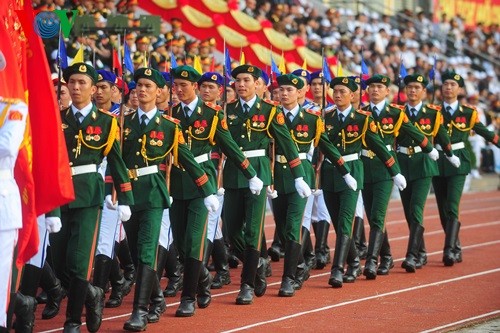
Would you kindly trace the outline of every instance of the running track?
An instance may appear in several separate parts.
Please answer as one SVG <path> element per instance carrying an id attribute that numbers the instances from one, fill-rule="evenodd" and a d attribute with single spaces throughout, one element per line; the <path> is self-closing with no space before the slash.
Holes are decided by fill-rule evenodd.
<path id="1" fill-rule="evenodd" d="M 444 267 L 441 262 L 444 237 L 440 224 L 434 196 L 430 194 L 425 211 L 425 238 L 428 255 L 428 265 L 414 274 L 406 273 L 400 266 L 406 251 L 408 233 L 400 200 L 391 200 L 387 220 L 387 226 L 396 266 L 388 276 L 380 276 L 374 281 L 368 281 L 362 276 L 353 284 L 344 284 L 343 289 L 333 289 L 327 283 L 329 275 L 329 266 L 323 270 L 312 270 L 310 278 L 293 298 L 282 298 L 277 296 L 281 278 L 283 260 L 272 264 L 273 276 L 268 279 L 268 288 L 265 296 L 255 299 L 251 306 L 238 306 L 234 303 L 238 290 L 241 267 L 231 270 L 232 284 L 218 290 L 213 290 L 212 304 L 206 309 L 197 309 L 194 318 L 179 318 L 173 317 L 180 297 L 166 299 L 168 306 L 159 323 L 147 325 L 147 332 L 237 332 L 241 331 L 264 332 L 346 332 L 444 332 L 500 316 L 500 208 L 500 191 L 464 194 L 461 204 L 461 237 L 464 261 L 452 267 Z M 131 311 L 133 297 L 132 293 L 125 298 L 121 308 L 105 310 L 100 332 L 120 332 Z M 61 313 L 52 320 L 41 320 L 42 305 L 37 310 L 35 332 L 53 332 L 62 331 L 66 301 L 63 301 Z M 272 240 L 274 225 L 271 215 L 266 218 L 265 232 L 268 240 Z M 330 229 L 329 244 L 333 252 L 335 234 Z M 162 279 L 162 286 L 166 286 L 166 280 Z M 82 325 L 82 333 L 87 331 Z"/>

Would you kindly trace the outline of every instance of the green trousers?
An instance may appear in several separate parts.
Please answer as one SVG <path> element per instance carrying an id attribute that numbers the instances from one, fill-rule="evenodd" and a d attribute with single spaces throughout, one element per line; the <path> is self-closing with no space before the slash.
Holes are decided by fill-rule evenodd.
<path id="1" fill-rule="evenodd" d="M 302 221 L 307 200 L 307 198 L 301 198 L 297 192 L 286 194 L 278 192 L 278 197 L 272 200 L 272 206 L 276 228 L 281 239 L 294 242 L 301 243 L 301 231 Z"/>
<path id="2" fill-rule="evenodd" d="M 246 248 L 251 248 L 260 252 L 261 248 L 261 243 L 263 232 L 267 195 L 264 189 L 258 196 L 251 193 L 249 189 L 226 189 L 224 197 L 224 216 L 223 220 L 227 229 L 229 242 L 233 247 L 237 255 L 242 255 Z"/>
<path id="3" fill-rule="evenodd" d="M 182 200 L 174 199 L 173 203 L 169 210 L 169 214 L 171 223 L 174 242 L 181 258 L 185 261 L 188 258 L 192 258 L 198 261 L 203 261 L 204 248 L 206 244 L 208 220 L 208 211 L 203 202 L 203 197 L 189 200 Z"/>
<path id="4" fill-rule="evenodd" d="M 388 206 L 392 190 L 393 184 L 393 180 L 386 180 L 374 183 L 364 183 L 364 187 L 362 193 L 363 201 L 367 218 L 371 229 L 375 227 L 382 231 L 385 231 L 385 219 Z"/>
<path id="5" fill-rule="evenodd" d="M 325 202 L 338 238 L 341 235 L 347 235 L 352 236 L 353 221 L 357 202 L 360 190 L 354 191 L 350 189 L 346 189 L 339 192 L 332 192 L 323 190 Z"/>
<path id="6" fill-rule="evenodd" d="M 65 277 L 68 273 L 67 278 L 71 279 L 75 277 L 82 280 L 89 280 L 96 249 L 100 223 L 100 215 L 101 210 L 99 206 L 71 209 L 67 208 L 61 208 L 61 215 L 62 229 L 57 233 L 51 233 L 49 237 L 51 246 L 53 266 L 57 276 Z M 69 285 L 69 281 L 63 281 L 63 285 Z"/>
<path id="7" fill-rule="evenodd" d="M 457 175 L 446 177 L 437 176 L 432 178 L 432 182 L 435 194 L 442 226 L 445 230 L 447 221 L 454 220 L 459 220 L 459 206 L 466 178 L 466 175 Z"/>
<path id="8" fill-rule="evenodd" d="M 163 208 L 151 208 L 143 210 L 135 211 L 134 210 L 129 221 L 123 223 L 124 228 L 126 233 L 132 258 L 137 258 L 137 263 L 149 266 L 154 270 L 156 270 L 156 257 L 159 240 L 159 238 Z"/>
<path id="9" fill-rule="evenodd" d="M 422 178 L 416 179 L 407 183 L 407 187 L 402 191 L 400 191 L 402 203 L 404 210 L 405 217 L 408 224 L 410 227 L 413 223 L 417 223 L 423 226 L 423 218 L 425 205 L 428 194 L 430 189 L 431 183 L 431 177 L 426 177 Z"/>

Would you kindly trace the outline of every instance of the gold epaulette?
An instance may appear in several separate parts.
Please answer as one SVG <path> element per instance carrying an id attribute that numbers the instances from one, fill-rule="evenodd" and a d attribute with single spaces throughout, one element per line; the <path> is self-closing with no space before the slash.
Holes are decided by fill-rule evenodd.
<path id="1" fill-rule="evenodd" d="M 279 102 L 268 99 L 263 99 L 262 101 L 269 104 L 273 106 L 278 106 L 279 104 Z"/>
<path id="2" fill-rule="evenodd" d="M 468 104 L 461 104 L 461 106 L 469 108 L 473 110 L 476 110 L 476 106 L 475 106 Z"/>
<path id="3" fill-rule="evenodd" d="M 360 109 L 357 109 L 356 112 L 362 114 L 366 116 L 371 116 L 372 113 L 369 111 L 364 110 Z"/>
<path id="4" fill-rule="evenodd" d="M 98 111 L 105 114 L 111 116 L 111 117 L 115 117 L 117 116 L 113 114 L 108 111 L 101 108 L 98 108 Z"/>
<path id="5" fill-rule="evenodd" d="M 397 104 L 393 103 L 392 104 L 391 102 L 390 107 L 396 108 L 402 111 L 404 111 L 404 108 L 406 108 L 402 105 Z"/>
<path id="6" fill-rule="evenodd" d="M 163 118 L 168 120 L 176 124 L 176 125 L 180 124 L 180 120 L 177 119 L 168 115 L 164 114 L 162 116 Z"/>
<path id="7" fill-rule="evenodd" d="M 222 107 L 216 104 L 209 102 L 204 102 L 205 105 L 210 108 L 214 109 L 215 111 L 219 111 L 223 108 Z"/>
<path id="8" fill-rule="evenodd" d="M 442 107 L 440 105 L 432 104 L 428 104 L 427 107 L 431 109 L 438 110 L 436 111 L 441 111 Z"/>
<path id="9" fill-rule="evenodd" d="M 306 113 L 316 116 L 320 116 L 321 112 L 320 114 L 320 111 L 315 111 L 311 109 L 303 109 Z"/>

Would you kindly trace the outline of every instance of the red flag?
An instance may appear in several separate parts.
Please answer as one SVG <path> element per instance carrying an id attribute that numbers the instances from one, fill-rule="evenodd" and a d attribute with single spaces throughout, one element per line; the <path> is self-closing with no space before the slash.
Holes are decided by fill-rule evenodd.
<path id="1" fill-rule="evenodd" d="M 121 65 L 118 54 L 117 50 L 114 47 L 113 50 L 113 54 L 112 52 L 113 58 L 113 69 L 114 73 L 121 77 L 122 75 L 122 70 Z"/>
<path id="2" fill-rule="evenodd" d="M 65 140 L 61 128 L 61 118 L 52 83 L 49 69 L 41 39 L 34 31 L 33 26 L 34 15 L 31 2 L 24 0 L 24 10 L 17 11 L 28 44 L 26 66 L 31 78 L 37 78 L 28 80 L 25 86 L 29 92 L 29 115 L 31 123 L 36 125 L 31 128 L 33 153 L 33 175 L 35 187 L 35 195 L 36 215 L 40 215 L 69 202 L 75 198 Z"/>

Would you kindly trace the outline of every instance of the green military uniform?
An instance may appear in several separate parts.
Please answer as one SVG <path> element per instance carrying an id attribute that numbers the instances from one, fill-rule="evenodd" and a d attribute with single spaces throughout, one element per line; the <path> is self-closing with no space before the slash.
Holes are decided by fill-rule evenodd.
<path id="1" fill-rule="evenodd" d="M 393 180 L 386 167 L 376 156 L 372 151 L 364 147 L 361 156 L 364 168 L 364 187 L 362 193 L 366 213 L 370 226 L 370 237 L 368 253 L 364 273 L 369 279 L 375 279 L 377 271 L 376 266 L 379 253 L 382 249 L 381 265 L 386 265 L 386 269 L 393 264 L 385 226 L 386 213 L 393 186 Z M 377 130 L 382 140 L 393 157 L 396 158 L 394 147 L 396 139 L 400 133 L 404 133 L 415 140 L 425 153 L 430 152 L 433 147 L 431 142 L 415 127 L 410 123 L 408 118 L 399 105 L 382 102 L 384 106 L 378 108 L 372 103 L 362 109 L 370 112 L 377 125 Z M 391 82 L 387 76 L 375 75 L 368 80 L 366 84 L 379 83 L 388 86 Z"/>
<path id="2" fill-rule="evenodd" d="M 456 101 L 450 105 L 444 102 L 440 108 L 443 119 L 443 124 L 451 140 L 451 146 L 455 155 L 459 158 L 461 163 L 459 168 L 454 167 L 444 156 L 442 149 L 439 145 L 440 157 L 438 161 L 438 166 L 439 174 L 433 177 L 432 181 L 438 206 L 441 224 L 446 234 L 445 249 L 443 260 L 446 266 L 451 266 L 456 262 L 462 262 L 460 242 L 458 238 L 458 234 L 460 226 L 459 217 L 459 206 L 466 176 L 471 171 L 471 160 L 470 151 L 466 149 L 464 143 L 467 142 L 472 129 L 477 134 L 483 137 L 488 141 L 500 147 L 498 135 L 493 132 L 488 130 L 480 121 L 476 109 L 472 106 L 461 104 Z M 463 78 L 459 75 L 453 72 L 445 72 L 442 76 L 442 81 L 453 80 L 457 82 L 461 88 L 464 86 Z"/>
<path id="3" fill-rule="evenodd" d="M 228 104 L 226 110 L 229 130 L 234 140 L 247 157 L 266 187 L 272 184 L 272 170 L 268 151 L 273 137 L 288 162 L 288 166 L 294 178 L 305 176 L 301 162 L 285 123 L 284 115 L 274 102 L 267 100 L 261 100 L 256 94 L 253 98 L 253 105 L 247 105 L 240 98 Z M 259 195 L 252 195 L 248 187 L 248 182 L 242 173 L 238 170 L 238 166 L 230 161 L 227 161 L 223 171 L 223 184 L 225 189 L 223 217 L 228 233 L 228 238 L 236 253 L 245 261 L 242 274 L 242 291 L 250 291 L 254 286 L 256 270 L 258 266 L 263 234 L 266 200 L 266 192 L 262 191 Z M 232 71 L 234 77 L 242 73 L 247 73 L 258 79 L 261 75 L 261 70 L 255 66 L 242 65 Z M 245 301 L 239 304 L 250 304 Z M 265 264 L 261 263 L 261 267 Z"/>
<path id="4" fill-rule="evenodd" d="M 355 246 L 351 239 L 353 221 L 359 192 L 363 187 L 364 175 L 363 164 L 359 158 L 363 145 L 371 149 L 384 164 L 392 176 L 397 175 L 400 171 L 395 159 L 389 152 L 378 134 L 377 126 L 370 114 L 363 111 L 356 111 L 349 105 L 350 111 L 341 124 L 339 111 L 336 107 L 325 115 L 325 121 L 326 133 L 333 144 L 337 147 L 351 171 L 351 175 L 355 178 L 358 184 L 358 188 L 355 192 L 349 188 L 338 169 L 328 160 L 323 161 L 321 168 L 321 182 L 327 208 L 332 219 L 332 223 L 337 233 L 335 257 L 332 267 L 332 277 L 329 282 L 334 287 L 342 287 L 342 278 L 338 279 L 339 275 L 343 270 L 344 263 L 347 257 L 349 269 L 346 275 L 351 276 L 359 273 L 359 260 Z M 337 77 L 329 84 L 332 88 L 336 85 L 345 85 L 352 91 L 357 91 L 357 86 L 352 79 Z"/>
<path id="5" fill-rule="evenodd" d="M 397 157 L 403 174 L 407 181 L 407 187 L 400 193 L 405 215 L 410 231 L 410 237 L 408 246 L 407 257 L 401 266 L 409 272 L 414 272 L 415 268 L 425 264 L 427 259 L 423 237 L 423 216 L 426 199 L 429 192 L 432 178 L 438 174 L 437 163 L 428 156 L 421 153 L 420 142 L 402 132 L 397 138 Z M 434 105 L 425 105 L 421 102 L 415 107 L 405 106 L 405 112 L 411 123 L 432 142 L 439 143 L 443 146 L 448 156 L 452 156 L 450 141 L 445 129 L 442 125 L 442 116 Z M 405 84 L 417 82 L 426 87 L 427 81 L 421 74 L 407 75 L 404 80 Z"/>

